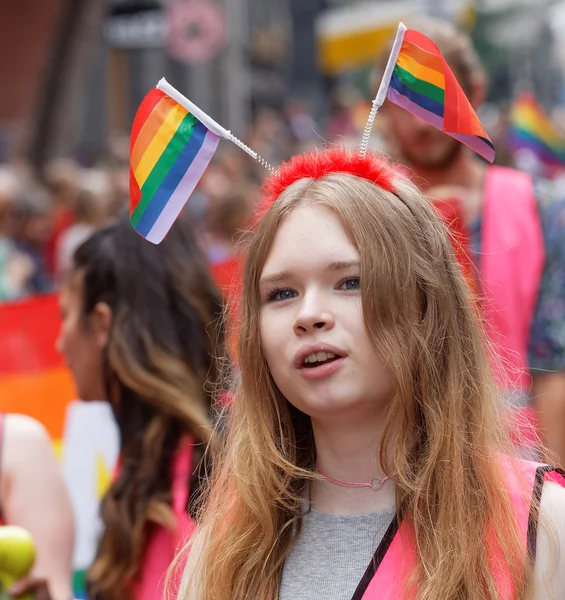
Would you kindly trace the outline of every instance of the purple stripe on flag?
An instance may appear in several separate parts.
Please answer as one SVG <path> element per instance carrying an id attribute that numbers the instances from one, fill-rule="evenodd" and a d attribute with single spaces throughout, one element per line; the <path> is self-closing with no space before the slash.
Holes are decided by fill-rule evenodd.
<path id="1" fill-rule="evenodd" d="M 217 135 L 208 130 L 201 147 L 185 174 L 169 199 L 146 237 L 147 240 L 155 244 L 160 243 L 164 238 L 181 211 L 202 176 L 214 154 L 220 139 Z"/>
<path id="2" fill-rule="evenodd" d="M 471 134 L 456 134 L 448 133 L 454 138 L 461 142 L 470 148 L 488 161 L 492 163 L 495 157 L 495 150 L 488 144 L 479 137 Z"/>
<path id="3" fill-rule="evenodd" d="M 429 111 L 415 103 L 405 96 L 399 93 L 394 88 L 389 87 L 387 94 L 389 100 L 421 118 L 439 129 L 443 131 L 444 123 L 444 118 L 437 115 Z"/>

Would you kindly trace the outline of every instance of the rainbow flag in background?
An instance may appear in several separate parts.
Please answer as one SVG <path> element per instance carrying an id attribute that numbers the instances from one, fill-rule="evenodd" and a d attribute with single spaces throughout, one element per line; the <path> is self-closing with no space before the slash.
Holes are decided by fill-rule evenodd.
<path id="1" fill-rule="evenodd" d="M 44 295 L 0 305 L 0 328 L 2 343 L 0 343 L 0 412 L 26 414 L 40 421 L 44 426 L 52 439 L 56 450 L 60 449 L 64 429 L 65 415 L 68 406 L 76 396 L 74 382 L 61 354 L 56 349 L 56 342 L 61 325 L 59 302 L 56 295 Z"/>
<path id="2" fill-rule="evenodd" d="M 565 165 L 565 136 L 551 120 L 532 94 L 523 92 L 516 100 L 512 108 L 510 116 L 509 144 L 513 151 L 524 149 L 531 150 L 544 164 L 552 166 Z"/>
<path id="3" fill-rule="evenodd" d="M 181 211 L 212 158 L 219 142 L 220 137 L 208 129 L 192 114 L 160 89 L 154 88 L 146 96 L 138 110 L 133 123 L 130 141 L 130 218 L 133 228 L 146 239 L 155 244 L 160 243 Z"/>
<path id="4" fill-rule="evenodd" d="M 386 96 L 389 100 L 421 118 L 442 131 L 466 145 L 492 163 L 495 156 L 495 149 L 475 112 L 435 43 L 422 34 L 414 30 L 406 29 L 400 50 Z"/>

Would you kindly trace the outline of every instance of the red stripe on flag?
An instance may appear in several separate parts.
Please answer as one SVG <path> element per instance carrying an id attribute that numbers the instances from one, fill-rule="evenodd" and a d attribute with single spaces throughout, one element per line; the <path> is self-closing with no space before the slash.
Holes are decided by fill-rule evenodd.
<path id="1" fill-rule="evenodd" d="M 16 374 L 39 373 L 46 369 L 62 366 L 64 362 L 62 357 L 54 347 L 58 336 L 61 322 L 57 295 L 46 295 L 19 302 L 7 303 L 0 306 L 0 330 L 2 337 L 2 342 L 0 346 L 0 377 L 9 374 Z"/>
<path id="2" fill-rule="evenodd" d="M 444 59 L 445 91 L 444 126 L 446 131 L 451 133 L 481 136 L 490 139 L 483 127 L 479 119 L 448 65 Z"/>
<path id="3" fill-rule="evenodd" d="M 437 57 L 443 59 L 442 55 L 439 49 L 435 43 L 430 39 L 419 32 L 415 30 L 411 29 L 407 29 L 404 36 L 404 41 L 406 41 L 416 45 L 421 49 L 427 52 L 432 54 Z"/>
<path id="4" fill-rule="evenodd" d="M 133 122 L 130 137 L 130 153 L 145 122 L 148 117 L 162 98 L 166 96 L 164 92 L 154 87 L 145 97 L 138 109 Z"/>
<path id="5" fill-rule="evenodd" d="M 129 173 L 130 181 L 130 217 L 131 217 L 141 198 L 142 194 L 138 183 L 134 175 L 132 168 L 130 163 Z"/>

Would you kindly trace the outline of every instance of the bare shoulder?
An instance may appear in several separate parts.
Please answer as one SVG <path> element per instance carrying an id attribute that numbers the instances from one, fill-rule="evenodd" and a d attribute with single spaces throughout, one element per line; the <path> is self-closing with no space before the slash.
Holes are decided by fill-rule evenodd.
<path id="1" fill-rule="evenodd" d="M 35 419 L 26 415 L 16 414 L 9 414 L 4 416 L 4 433 L 6 442 L 12 444 L 28 444 L 50 446 L 50 437 L 43 425 Z"/>
<path id="2" fill-rule="evenodd" d="M 29 416 L 21 414 L 13 414 L 11 413 L 4 416 L 4 423 L 7 428 L 6 433 L 11 436 L 14 440 L 31 441 L 39 440 L 44 441 L 49 440 L 48 434 L 43 425 L 35 419 Z"/>
<path id="3" fill-rule="evenodd" d="M 9 469 L 11 464 L 21 464 L 22 461 L 32 458 L 39 461 L 46 460 L 51 460 L 53 453 L 52 443 L 48 433 L 41 423 L 29 416 L 17 414 L 9 414 L 4 417 L 3 448 L 3 455 L 2 460 L 5 467 Z"/>
<path id="4" fill-rule="evenodd" d="M 535 600 L 544 600 L 554 598 L 565 598 L 565 488 L 555 482 L 547 482 L 544 486 L 540 503 L 539 524 L 537 536 L 537 546 L 535 568 Z"/>

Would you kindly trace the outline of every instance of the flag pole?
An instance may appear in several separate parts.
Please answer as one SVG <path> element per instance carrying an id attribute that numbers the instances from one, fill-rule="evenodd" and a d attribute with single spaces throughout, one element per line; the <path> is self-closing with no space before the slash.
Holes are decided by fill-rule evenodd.
<path id="1" fill-rule="evenodd" d="M 377 112 L 384 102 L 386 97 L 395 66 L 403 43 L 405 33 L 407 29 L 405 25 L 401 22 L 398 27 L 397 32 L 387 64 L 376 96 L 373 101 L 371 110 L 363 134 L 360 149 L 360 153 L 363 158 L 366 155 L 369 139 Z"/>
<path id="2" fill-rule="evenodd" d="M 165 78 L 161 78 L 156 87 L 169 96 L 196 117 L 204 126 L 217 135 L 232 142 L 258 162 L 272 174 L 274 174 L 278 171 L 264 159 L 235 136 L 231 132 L 220 125 L 213 119 L 167 82 Z"/>
<path id="3" fill-rule="evenodd" d="M 217 135 L 225 139 L 229 139 L 229 132 L 208 115 L 201 110 L 180 92 L 167 82 L 165 78 L 161 78 L 156 87 L 170 97 L 196 117 L 204 126 Z"/>

